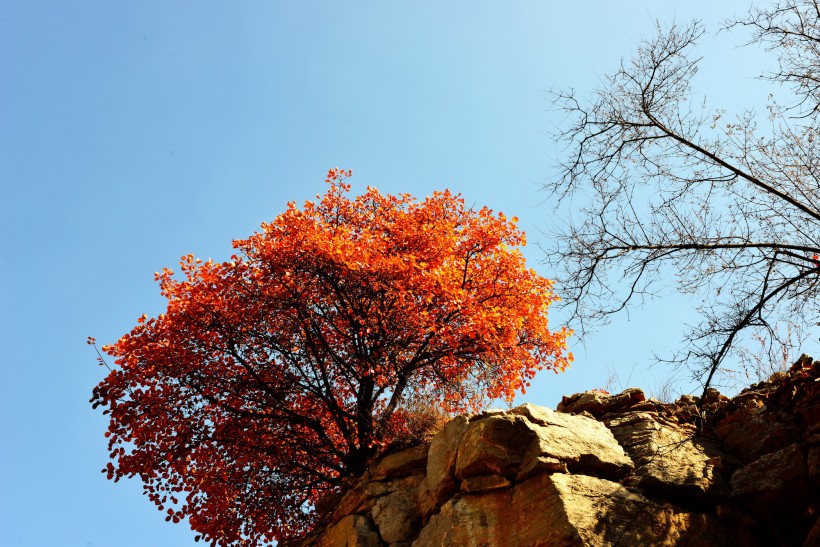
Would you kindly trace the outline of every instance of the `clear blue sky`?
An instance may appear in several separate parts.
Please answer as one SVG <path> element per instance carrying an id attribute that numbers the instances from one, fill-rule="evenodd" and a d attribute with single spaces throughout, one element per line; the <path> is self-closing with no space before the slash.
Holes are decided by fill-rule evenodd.
<path id="1" fill-rule="evenodd" d="M 323 177 L 329 167 L 352 168 L 354 192 L 372 184 L 387 193 L 408 192 L 421 196 L 446 187 L 462 193 L 468 201 L 518 216 L 532 243 L 525 254 L 540 271 L 539 229 L 548 226 L 553 211 L 538 187 L 552 175 L 557 150 L 547 134 L 562 121 L 543 94 L 549 87 L 573 87 L 586 94 L 662 20 L 701 18 L 713 31 L 721 18 L 745 11 L 746 2 L 542 2 L 436 1 L 390 2 L 251 1 L 241 2 L 143 1 L 135 2 L 6 0 L 0 4 L 0 169 L 2 244 L 0 336 L 5 353 L 0 388 L 0 468 L 4 469 L 0 513 L 0 545 L 15 547 L 126 547 L 194 545 L 188 526 L 168 524 L 142 495 L 137 481 L 108 482 L 99 471 L 106 462 L 103 416 L 88 406 L 91 388 L 104 376 L 84 338 L 90 335 L 109 343 L 131 328 L 139 315 L 161 313 L 163 304 L 151 274 L 189 252 L 221 260 L 230 254 L 230 240 L 245 236 L 283 210 L 288 200 L 302 201 L 324 191 Z M 670 296 L 572 345 L 577 360 L 569 373 L 540 375 L 525 400 L 554 407 L 562 395 L 604 385 L 610 370 L 618 373 L 623 384 L 652 388 L 670 371 L 648 367 L 653 349 L 663 353 L 678 344 L 691 302 Z M 725 34 L 703 38 L 704 66 L 696 84 L 714 105 L 732 110 L 764 103 L 768 89 L 752 79 L 768 61 L 758 48 L 735 49 L 742 37 Z"/>

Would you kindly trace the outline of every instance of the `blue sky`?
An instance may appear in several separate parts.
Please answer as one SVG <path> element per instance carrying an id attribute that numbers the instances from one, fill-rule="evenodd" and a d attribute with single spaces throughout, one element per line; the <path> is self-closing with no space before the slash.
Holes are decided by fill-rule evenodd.
<path id="1" fill-rule="evenodd" d="M 12 546 L 118 547 L 194 545 L 187 525 L 169 525 L 143 496 L 137 481 L 108 482 L 100 472 L 106 461 L 104 417 L 87 403 L 91 389 L 104 375 L 85 339 L 89 335 L 108 343 L 131 328 L 139 314 L 160 314 L 163 305 L 152 274 L 188 252 L 221 260 L 230 254 L 230 240 L 246 236 L 283 210 L 288 200 L 302 201 L 324 191 L 323 177 L 329 167 L 352 168 L 354 193 L 371 184 L 388 193 L 409 192 L 420 197 L 446 187 L 463 194 L 468 202 L 517 215 L 529 236 L 528 259 L 544 275 L 538 243 L 547 243 L 540 232 L 556 220 L 539 186 L 552 176 L 557 151 L 548 134 L 562 122 L 544 95 L 550 87 L 573 87 L 585 95 L 653 30 L 654 21 L 702 19 L 712 31 L 722 18 L 745 11 L 746 2 L 491 2 L 483 1 L 347 2 L 7 1 L 0 4 L 0 223 L 5 238 L 2 248 L 0 333 L 5 354 L 0 395 L 0 465 L 4 471 L 0 513 L 0 544 Z M 650 365 L 653 350 L 663 354 L 679 343 L 684 323 L 694 321 L 690 300 L 670 295 L 572 344 L 577 361 L 565 375 L 540 375 L 525 400 L 554 407 L 562 395 L 602 386 L 614 371 L 622 384 L 653 389 L 672 371 Z M 713 104 L 731 111 L 764 103 L 769 88 L 752 78 L 772 62 L 758 47 L 737 49 L 744 37 L 724 33 L 703 38 L 704 64 L 695 85 Z"/>

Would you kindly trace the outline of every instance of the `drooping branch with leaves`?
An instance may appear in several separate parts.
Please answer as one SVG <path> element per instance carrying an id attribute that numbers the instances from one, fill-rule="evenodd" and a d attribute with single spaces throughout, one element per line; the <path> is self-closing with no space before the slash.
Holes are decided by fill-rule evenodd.
<path id="1" fill-rule="evenodd" d="M 257 545 L 303 534 L 314 525 L 313 503 L 361 474 L 384 447 L 411 434 L 414 406 L 439 405 L 450 412 L 480 407 L 488 397 L 510 400 L 542 369 L 562 370 L 567 366 L 566 329 L 548 330 L 547 309 L 555 300 L 551 282 L 527 268 L 519 249 L 525 235 L 501 213 L 466 208 L 463 199 L 445 190 L 420 201 L 409 195 L 385 196 L 373 188 L 353 199 L 348 198 L 347 172 L 332 170 L 328 175 L 329 192 L 300 208 L 294 204 L 250 238 L 233 242 L 238 254 L 223 264 L 184 256 L 180 280 L 168 268 L 156 274 L 168 309 L 156 318 L 141 317 L 133 331 L 102 349 L 117 360 L 110 374 L 94 389 L 93 403 L 110 415 L 108 478 L 140 477 L 149 498 L 174 521 L 185 519 L 213 545 Z"/>
<path id="2" fill-rule="evenodd" d="M 561 291 L 580 331 L 664 290 L 671 277 L 680 293 L 700 295 L 702 322 L 686 332 L 686 345 L 672 360 L 686 361 L 707 390 L 727 357 L 740 348 L 744 335 L 765 336 L 773 344 L 779 343 L 777 322 L 787 320 L 814 325 L 820 310 L 820 145 L 818 137 L 818 76 L 820 65 L 820 10 L 816 2 L 795 0 L 766 9 L 752 8 L 747 17 L 727 24 L 727 30 L 751 27 L 755 32 L 751 41 L 765 43 L 780 61 L 779 71 L 763 76 L 794 91 L 797 99 L 782 107 L 772 98 L 763 117 L 750 110 L 727 122 L 725 111 L 707 109 L 705 102 L 695 101 L 691 85 L 701 59 L 692 56 L 705 31 L 699 23 L 658 27 L 656 38 L 641 43 L 634 57 L 621 65 L 587 101 L 571 90 L 555 92 L 555 102 L 567 115 L 567 124 L 556 137 L 566 146 L 558 177 L 546 187 L 562 203 L 571 202 L 581 210 L 580 219 L 558 235 L 546 261 L 558 268 Z"/>

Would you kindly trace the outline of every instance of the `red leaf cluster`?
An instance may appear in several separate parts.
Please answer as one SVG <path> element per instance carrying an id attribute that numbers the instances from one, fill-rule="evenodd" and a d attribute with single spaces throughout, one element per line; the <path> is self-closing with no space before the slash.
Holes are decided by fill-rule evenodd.
<path id="1" fill-rule="evenodd" d="M 94 390 L 93 403 L 110 413 L 109 442 L 112 461 L 104 471 L 109 478 L 140 476 L 149 498 L 175 522 L 184 518 L 213 545 L 256 545 L 305 533 L 313 524 L 312 504 L 365 470 L 368 461 L 406 429 L 406 403 L 424 398 L 454 412 L 478 407 L 488 398 L 510 399 L 541 369 L 563 370 L 568 364 L 565 329 L 549 332 L 546 311 L 554 299 L 551 282 L 527 268 L 519 250 L 525 235 L 504 214 L 465 208 L 464 199 L 445 190 L 419 201 L 409 195 L 383 196 L 374 188 L 350 200 L 345 171 L 333 170 L 328 175 L 329 192 L 299 208 L 294 204 L 250 238 L 233 242 L 238 254 L 222 264 L 183 256 L 180 280 L 168 268 L 156 274 L 168 311 L 154 318 L 141 317 L 133 330 L 103 350 L 116 359 L 114 369 Z"/>

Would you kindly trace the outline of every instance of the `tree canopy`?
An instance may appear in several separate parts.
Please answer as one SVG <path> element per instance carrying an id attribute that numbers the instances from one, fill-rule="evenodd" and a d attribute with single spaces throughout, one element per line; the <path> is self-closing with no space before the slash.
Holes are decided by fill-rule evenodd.
<path id="1" fill-rule="evenodd" d="M 564 295 L 579 322 L 604 320 L 674 283 L 682 294 L 698 295 L 703 321 L 689 330 L 685 347 L 672 361 L 686 361 L 707 389 L 727 356 L 741 349 L 744 336 L 761 337 L 773 346 L 785 342 L 780 326 L 784 320 L 811 327 L 818 318 L 820 285 L 820 142 L 818 138 L 818 69 L 820 65 L 820 6 L 812 0 L 788 0 L 766 8 L 754 8 L 744 17 L 726 24 L 726 30 L 753 29 L 751 42 L 764 44 L 779 59 L 779 69 L 763 77 L 794 92 L 784 106 L 771 97 L 763 116 L 749 110 L 733 117 L 694 98 L 692 84 L 700 59 L 691 55 L 705 32 L 699 22 L 662 28 L 659 24 L 657 37 L 641 43 L 634 57 L 620 66 L 588 100 L 569 89 L 555 93 L 557 103 L 569 116 L 557 138 L 567 146 L 560 175 L 547 188 L 562 198 L 576 196 L 584 206 L 580 219 L 558 235 L 547 262 L 555 265 Z"/>
<path id="2" fill-rule="evenodd" d="M 567 329 L 548 330 L 547 310 L 555 300 L 551 282 L 526 267 L 519 249 L 526 241 L 516 222 L 487 208 L 467 209 L 462 198 L 445 190 L 419 201 L 409 195 L 381 195 L 374 187 L 350 200 L 346 172 L 332 169 L 328 176 L 329 190 L 315 202 L 289 203 L 287 210 L 247 239 L 233 241 L 238 253 L 223 263 L 186 256 L 181 260 L 182 280 L 167 268 L 155 275 L 168 309 L 157 317 L 142 316 L 133 330 L 102 350 L 116 359 L 114 369 L 94 390 L 92 401 L 110 416 L 108 478 L 140 477 L 149 498 L 175 522 L 185 519 L 213 545 L 254 545 L 303 534 L 314 524 L 313 504 L 365 470 L 368 462 L 385 446 L 406 436 L 412 417 L 406 409 L 410 403 L 422 401 L 453 411 L 478 408 L 488 398 L 512 399 L 541 369 L 563 370 L 571 357 L 566 351 Z"/>

